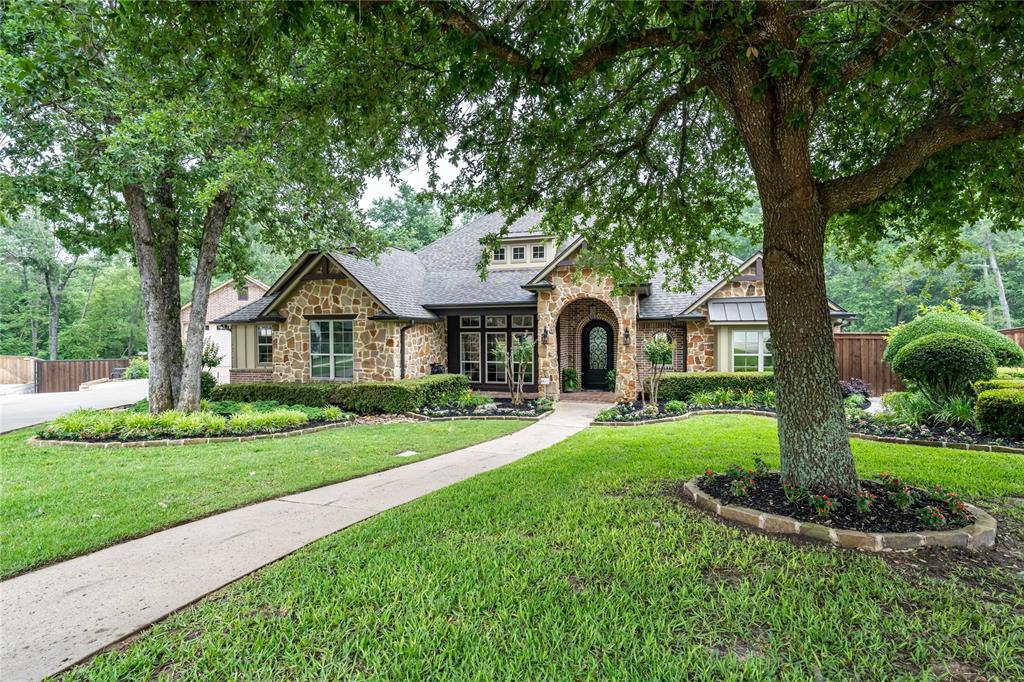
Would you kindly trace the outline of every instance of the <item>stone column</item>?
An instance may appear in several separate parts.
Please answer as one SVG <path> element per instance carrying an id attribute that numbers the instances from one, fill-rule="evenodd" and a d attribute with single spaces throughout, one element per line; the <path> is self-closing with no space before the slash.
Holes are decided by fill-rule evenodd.
<path id="1" fill-rule="evenodd" d="M 558 343 L 557 335 L 558 303 L 554 300 L 550 291 L 539 291 L 537 297 L 537 332 L 538 378 L 550 378 L 550 383 L 545 387 L 540 387 L 548 397 L 554 400 L 558 399 L 560 392 L 560 371 L 557 353 Z M 546 345 L 543 340 L 545 327 L 548 331 L 548 339 Z"/>

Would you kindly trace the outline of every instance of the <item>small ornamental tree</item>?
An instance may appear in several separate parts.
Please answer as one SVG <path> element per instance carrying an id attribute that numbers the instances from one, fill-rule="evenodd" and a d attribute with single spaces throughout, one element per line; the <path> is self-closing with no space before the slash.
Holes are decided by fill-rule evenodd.
<path id="1" fill-rule="evenodd" d="M 663 335 L 656 335 L 642 347 L 644 356 L 652 366 L 652 373 L 650 379 L 650 389 L 649 396 L 651 405 L 657 406 L 659 382 L 667 366 L 671 365 L 674 347 L 671 341 Z"/>
<path id="2" fill-rule="evenodd" d="M 893 371 L 903 380 L 926 395 L 933 402 L 943 404 L 952 398 L 971 394 L 972 383 L 996 377 L 996 359 L 991 350 L 982 342 L 974 338 L 956 334 L 939 332 L 923 336 L 904 345 L 896 354 L 892 362 Z"/>
<path id="3" fill-rule="evenodd" d="M 504 339 L 499 340 L 496 344 L 494 349 L 495 357 L 502 363 L 512 404 L 519 405 L 523 403 L 523 389 L 527 370 L 532 366 L 535 345 L 532 336 L 525 334 L 513 334 L 511 349 L 507 348 Z"/>

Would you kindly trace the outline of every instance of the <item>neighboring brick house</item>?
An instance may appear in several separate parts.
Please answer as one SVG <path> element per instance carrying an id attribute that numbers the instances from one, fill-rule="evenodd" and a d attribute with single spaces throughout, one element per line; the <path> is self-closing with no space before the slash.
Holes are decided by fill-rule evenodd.
<path id="1" fill-rule="evenodd" d="M 268 290 L 268 286 L 250 277 L 246 277 L 245 286 L 240 290 L 235 287 L 234 280 L 229 280 L 211 290 L 208 297 L 204 340 L 211 340 L 217 345 L 222 356 L 221 368 L 228 369 L 231 364 L 231 331 L 225 328 L 218 329 L 215 320 L 262 298 Z M 191 302 L 181 307 L 180 314 L 181 333 L 183 341 L 187 333 L 188 320 L 192 305 Z"/>
<path id="2" fill-rule="evenodd" d="M 651 370 L 642 354 L 643 343 L 657 334 L 666 334 L 675 345 L 673 371 L 752 370 L 771 368 L 760 254 L 737 264 L 735 276 L 700 283 L 690 292 L 671 292 L 660 273 L 650 282 L 616 293 L 610 280 L 578 264 L 577 256 L 587 245 L 581 237 L 561 246 L 540 230 L 541 214 L 531 212 L 513 223 L 493 253 L 486 279 L 482 280 L 476 267 L 481 254 L 481 238 L 501 230 L 505 219 L 496 213 L 484 216 L 414 253 L 390 248 L 374 262 L 347 251 L 305 251 L 260 299 L 213 321 L 232 330 L 231 381 L 345 381 L 388 380 L 426 375 L 435 366 L 467 375 L 476 390 L 505 390 L 504 370 L 491 351 L 497 343 L 524 334 L 537 340 L 534 360 L 527 370 L 527 392 L 559 396 L 563 368 L 576 368 L 585 389 L 607 390 L 608 370 L 616 370 L 616 395 L 627 400 L 636 397 L 641 378 Z M 836 323 L 852 315 L 831 303 Z"/>

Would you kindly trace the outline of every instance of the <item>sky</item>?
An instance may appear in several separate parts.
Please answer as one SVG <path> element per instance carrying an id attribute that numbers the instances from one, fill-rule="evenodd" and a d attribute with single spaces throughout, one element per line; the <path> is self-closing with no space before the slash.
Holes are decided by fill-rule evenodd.
<path id="1" fill-rule="evenodd" d="M 397 194 L 397 184 L 392 183 L 386 176 L 369 179 L 359 204 L 362 209 L 369 209 L 374 199 L 391 197 Z M 420 191 L 427 188 L 429 172 L 425 158 L 422 158 L 417 167 L 408 169 L 400 175 L 398 182 L 405 181 L 414 189 Z M 445 160 L 439 162 L 438 173 L 441 182 L 446 183 L 452 181 L 458 173 L 458 168 Z"/>

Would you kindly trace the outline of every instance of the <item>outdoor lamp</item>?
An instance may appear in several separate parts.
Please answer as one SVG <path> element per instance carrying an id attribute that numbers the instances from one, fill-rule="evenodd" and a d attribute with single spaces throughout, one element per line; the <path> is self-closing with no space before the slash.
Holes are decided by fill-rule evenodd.
<path id="1" fill-rule="evenodd" d="M 630 330 L 627 328 L 624 333 L 624 342 L 627 347 L 631 344 L 631 339 Z"/>
<path id="2" fill-rule="evenodd" d="M 549 331 L 547 325 L 545 325 L 542 334 L 542 343 L 544 344 L 548 344 L 549 340 Z"/>

